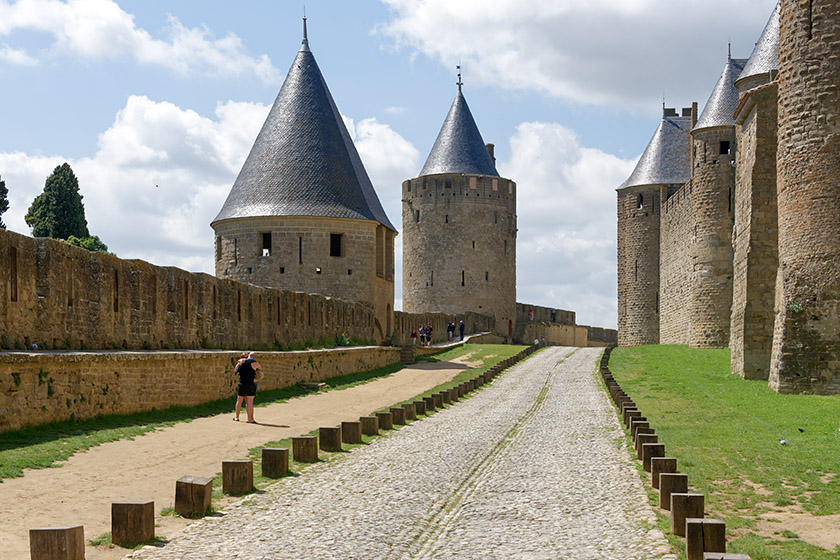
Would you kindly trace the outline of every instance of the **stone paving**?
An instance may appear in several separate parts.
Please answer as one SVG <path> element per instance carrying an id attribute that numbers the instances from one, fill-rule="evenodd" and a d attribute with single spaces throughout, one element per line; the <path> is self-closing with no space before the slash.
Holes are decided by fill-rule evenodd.
<path id="1" fill-rule="evenodd" d="M 249 496 L 220 515 L 192 524 L 161 548 L 147 547 L 126 556 L 135 560 L 206 559 L 408 559 L 412 558 L 471 559 L 632 559 L 673 558 L 661 531 L 654 528 L 656 520 L 637 471 L 630 459 L 621 427 L 594 374 L 600 349 L 548 348 L 521 362 L 460 403 L 399 429 L 334 460 L 310 466 L 301 476 L 284 478 L 261 494 Z"/>

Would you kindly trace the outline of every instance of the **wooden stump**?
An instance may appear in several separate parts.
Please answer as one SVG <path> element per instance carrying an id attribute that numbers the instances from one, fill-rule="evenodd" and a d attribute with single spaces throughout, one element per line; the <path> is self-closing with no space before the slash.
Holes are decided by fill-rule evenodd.
<path id="1" fill-rule="evenodd" d="M 671 504 L 671 494 L 676 493 L 688 493 L 688 475 L 683 473 L 664 473 L 660 475 L 659 502 L 659 509 L 670 510 Z"/>
<path id="2" fill-rule="evenodd" d="M 223 493 L 231 495 L 241 495 L 253 490 L 253 463 L 249 460 L 231 460 L 227 461 L 223 461 L 222 467 L 223 489 Z"/>
<path id="3" fill-rule="evenodd" d="M 393 416 L 391 412 L 377 412 L 376 415 L 379 423 L 379 427 L 383 430 L 389 430 L 393 429 Z"/>
<path id="4" fill-rule="evenodd" d="M 285 475 L 289 469 L 289 448 L 263 448 L 261 455 L 261 475 L 268 478 L 275 478 Z"/>
<path id="5" fill-rule="evenodd" d="M 394 407 L 390 408 L 393 419 L 393 425 L 404 425 L 406 422 L 406 412 L 404 408 L 400 407 Z"/>
<path id="6" fill-rule="evenodd" d="M 405 418 L 406 422 L 412 420 L 416 420 L 416 406 L 412 403 L 406 403 L 401 406 L 405 412 Z"/>
<path id="7" fill-rule="evenodd" d="M 446 404 L 450 403 L 451 399 L 451 394 L 449 390 L 447 390 L 441 392 L 442 401 L 445 405 Z"/>
<path id="8" fill-rule="evenodd" d="M 149 541 L 155 537 L 154 506 L 154 501 L 122 501 L 111 503 L 111 525 L 112 543 L 119 545 L 135 545 Z"/>
<path id="9" fill-rule="evenodd" d="M 319 448 L 324 451 L 331 452 L 337 452 L 342 450 L 342 443 L 341 428 L 336 426 L 337 427 L 319 427 Z"/>
<path id="10" fill-rule="evenodd" d="M 56 527 L 29 529 L 30 555 L 31 560 L 85 560 L 85 546 L 83 525 L 78 526 Z"/>
<path id="11" fill-rule="evenodd" d="M 352 444 L 357 444 L 362 442 L 362 428 L 361 421 L 343 421 L 341 424 L 341 437 L 343 443 Z"/>
<path id="12" fill-rule="evenodd" d="M 654 489 L 658 489 L 660 476 L 663 473 L 673 473 L 677 472 L 677 458 L 653 457 L 651 460 L 651 470 L 652 480 L 651 484 Z"/>
<path id="13" fill-rule="evenodd" d="M 646 444 L 658 443 L 658 436 L 655 434 L 637 433 L 635 443 L 637 454 L 637 459 L 643 460 L 642 449 L 643 451 L 643 445 Z"/>
<path id="14" fill-rule="evenodd" d="M 452 388 L 450 389 L 449 390 L 450 402 L 453 402 L 458 400 L 459 396 L 457 388 Z"/>
<path id="15" fill-rule="evenodd" d="M 373 436 L 379 434 L 379 419 L 375 416 L 361 416 L 360 419 L 362 432 L 364 435 Z"/>
<path id="16" fill-rule="evenodd" d="M 415 408 L 416 415 L 425 415 L 426 413 L 426 404 L 424 400 L 417 400 L 413 401 Z"/>
<path id="17" fill-rule="evenodd" d="M 200 517 L 205 515 L 211 504 L 212 490 L 212 479 L 202 477 L 184 476 L 176 481 L 175 498 L 174 510 L 183 517 Z"/>
<path id="18" fill-rule="evenodd" d="M 642 462 L 644 472 L 651 472 L 651 459 L 654 457 L 665 457 L 665 448 L 663 443 L 647 443 L 642 445 Z"/>
<path id="19" fill-rule="evenodd" d="M 704 552 L 703 557 L 704 560 L 751 560 L 751 556 L 744 554 L 727 553 L 713 552 Z"/>
<path id="20" fill-rule="evenodd" d="M 444 403 L 443 400 L 443 396 L 441 393 L 437 393 L 432 395 L 434 406 L 436 409 L 443 408 Z"/>
<path id="21" fill-rule="evenodd" d="M 318 438 L 315 436 L 300 436 L 292 438 L 292 450 L 293 460 L 305 463 L 313 463 L 318 461 Z"/>
<path id="22" fill-rule="evenodd" d="M 704 495 L 691 493 L 671 493 L 670 522 L 670 530 L 673 535 L 685 537 L 685 522 L 687 518 L 704 518 Z"/>
<path id="23" fill-rule="evenodd" d="M 725 524 L 722 520 L 697 518 L 686 518 L 686 552 L 687 560 L 703 560 L 704 553 L 708 552 L 725 553 Z"/>
<path id="24" fill-rule="evenodd" d="M 637 430 L 641 428 L 651 428 L 650 423 L 643 417 L 638 417 L 631 419 L 630 431 L 631 437 L 634 442 L 637 432 Z"/>
<path id="25" fill-rule="evenodd" d="M 436 407 L 435 406 L 434 399 L 432 396 L 428 396 L 423 398 L 426 408 L 426 414 L 429 414 L 434 411 Z"/>

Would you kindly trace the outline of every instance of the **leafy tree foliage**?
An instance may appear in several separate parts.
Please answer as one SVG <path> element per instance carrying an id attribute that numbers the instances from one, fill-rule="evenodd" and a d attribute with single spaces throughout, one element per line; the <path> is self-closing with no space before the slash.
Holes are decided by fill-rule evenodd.
<path id="1" fill-rule="evenodd" d="M 82 198 L 79 192 L 78 181 L 69 164 L 65 163 L 56 168 L 46 181 L 44 192 L 35 198 L 25 217 L 25 221 L 32 229 L 33 235 L 37 237 L 49 237 L 59 239 L 66 239 L 72 235 L 82 239 L 89 236 Z"/>
<path id="2" fill-rule="evenodd" d="M 0 216 L 8 210 L 8 197 L 7 199 L 8 192 L 4 181 L 0 180 Z M 0 218 L 0 228 L 4 228 L 6 227 Z"/>
<path id="3" fill-rule="evenodd" d="M 106 244 L 100 240 L 99 236 L 93 236 L 81 238 L 72 235 L 65 240 L 68 244 L 83 248 L 93 252 L 102 252 L 110 254 L 114 253 L 109 252 Z"/>

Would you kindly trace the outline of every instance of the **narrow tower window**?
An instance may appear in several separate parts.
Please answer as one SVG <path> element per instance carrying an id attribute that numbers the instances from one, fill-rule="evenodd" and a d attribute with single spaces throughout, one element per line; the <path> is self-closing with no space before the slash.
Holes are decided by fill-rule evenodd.
<path id="1" fill-rule="evenodd" d="M 485 271 L 485 281 L 489 281 L 489 272 L 487 271 Z"/>
<path id="2" fill-rule="evenodd" d="M 472 242 L 472 248 L 474 249 L 476 248 L 476 244 L 474 240 Z"/>
<path id="3" fill-rule="evenodd" d="M 730 142 L 728 141 L 721 141 L 720 144 L 719 150 L 719 154 L 723 155 L 731 153 L 730 152 Z"/>
<path id="4" fill-rule="evenodd" d="M 494 224 L 497 224 L 498 222 L 498 212 L 494 212 Z"/>
<path id="5" fill-rule="evenodd" d="M 434 284 L 434 273 L 432 270 L 430 273 L 430 285 L 433 286 Z"/>
<path id="6" fill-rule="evenodd" d="M 445 223 L 449 223 L 448 216 L 449 215 L 445 215 Z"/>
<path id="7" fill-rule="evenodd" d="M 269 232 L 265 233 L 262 233 L 262 256 L 265 257 L 270 256 L 271 251 L 272 247 L 272 234 Z"/>
<path id="8" fill-rule="evenodd" d="M 634 274 L 634 281 L 637 281 L 638 279 L 638 262 L 636 259 L 635 263 Z"/>
<path id="9" fill-rule="evenodd" d="M 300 235 L 299 238 L 299 264 L 303 264 L 302 249 L 302 239 L 303 239 Z"/>
<path id="10" fill-rule="evenodd" d="M 461 286 L 465 286 L 465 271 L 462 270 L 461 277 Z"/>
<path id="11" fill-rule="evenodd" d="M 641 209 L 642 207 L 643 209 L 643 195 L 641 194 L 638 195 L 637 204 L 637 208 Z"/>
<path id="12" fill-rule="evenodd" d="M 419 223 L 420 221 L 420 210 L 416 210 L 416 222 Z"/>
<path id="13" fill-rule="evenodd" d="M 330 256 L 335 257 L 339 257 L 343 256 L 343 234 L 330 234 Z"/>

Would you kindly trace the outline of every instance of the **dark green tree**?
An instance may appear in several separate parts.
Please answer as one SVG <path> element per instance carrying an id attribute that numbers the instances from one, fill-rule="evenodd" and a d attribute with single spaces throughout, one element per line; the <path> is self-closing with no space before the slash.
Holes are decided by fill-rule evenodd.
<path id="1" fill-rule="evenodd" d="M 35 237 L 49 237 L 59 239 L 66 239 L 72 235 L 82 239 L 89 236 L 82 198 L 79 192 L 78 181 L 69 164 L 65 163 L 56 168 L 46 181 L 44 192 L 35 198 L 25 217 L 26 223 L 32 228 L 32 232 Z"/>
<path id="2" fill-rule="evenodd" d="M 6 227 L 1 218 L 2 214 L 8 210 L 8 191 L 5 186 L 5 182 L 0 179 L 0 228 L 4 229 Z"/>

